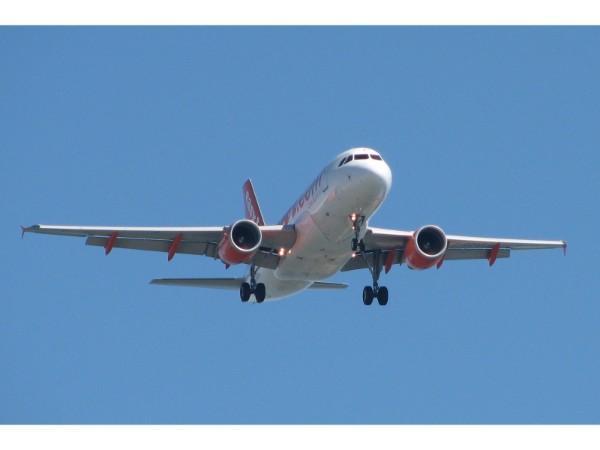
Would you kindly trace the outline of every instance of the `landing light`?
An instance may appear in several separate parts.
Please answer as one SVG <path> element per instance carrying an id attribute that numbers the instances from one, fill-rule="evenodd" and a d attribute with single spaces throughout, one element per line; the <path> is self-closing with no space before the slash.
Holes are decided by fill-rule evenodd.
<path id="1" fill-rule="evenodd" d="M 350 216 L 352 222 L 355 222 L 357 218 L 357 214 L 356 213 L 352 213 Z"/>
<path id="2" fill-rule="evenodd" d="M 354 252 L 352 252 L 352 258 L 355 258 L 356 257 L 356 253 Z"/>
<path id="3" fill-rule="evenodd" d="M 285 254 L 285 250 L 284 248 L 280 248 L 278 253 L 280 257 L 281 256 L 284 256 Z"/>

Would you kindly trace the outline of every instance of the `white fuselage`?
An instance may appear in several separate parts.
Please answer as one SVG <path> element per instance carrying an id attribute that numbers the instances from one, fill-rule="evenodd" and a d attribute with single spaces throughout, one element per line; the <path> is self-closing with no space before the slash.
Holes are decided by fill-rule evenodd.
<path id="1" fill-rule="evenodd" d="M 365 221 L 359 239 L 365 233 L 368 219 L 375 213 L 385 199 L 391 187 L 392 177 L 390 168 L 382 159 L 371 159 L 370 154 L 378 155 L 376 151 L 366 148 L 355 148 L 342 153 L 323 170 L 307 190 L 283 217 L 280 223 L 295 225 L 297 237 L 295 244 L 281 259 L 277 269 L 273 270 L 261 268 L 256 271 L 256 282 L 265 284 L 267 300 L 278 299 L 298 292 L 309 287 L 315 281 L 322 280 L 338 272 L 352 257 L 351 242 L 354 236 L 350 215 L 365 216 Z M 369 155 L 368 159 L 355 159 L 340 166 L 340 162 L 349 155 Z"/>

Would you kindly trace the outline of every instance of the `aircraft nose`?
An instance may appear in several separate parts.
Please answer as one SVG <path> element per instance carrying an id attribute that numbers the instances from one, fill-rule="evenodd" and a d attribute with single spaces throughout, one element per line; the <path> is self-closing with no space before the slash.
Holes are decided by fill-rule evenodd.
<path id="1" fill-rule="evenodd" d="M 375 192 L 384 197 L 387 195 L 391 188 L 392 180 L 391 170 L 385 161 L 369 161 L 369 163 L 359 167 L 355 176 L 356 180 L 366 189 Z"/>
<path id="2" fill-rule="evenodd" d="M 382 201 L 387 195 L 391 188 L 392 182 L 392 175 L 390 167 L 382 160 L 370 160 L 363 162 L 358 160 L 352 166 L 348 165 L 350 185 L 359 188 L 364 195 L 373 196 Z"/>

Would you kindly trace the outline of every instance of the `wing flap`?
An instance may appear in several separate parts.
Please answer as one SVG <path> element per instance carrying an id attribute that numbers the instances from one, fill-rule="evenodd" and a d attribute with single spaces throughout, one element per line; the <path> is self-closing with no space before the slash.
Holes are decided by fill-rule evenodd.
<path id="1" fill-rule="evenodd" d="M 444 256 L 444 260 L 465 260 L 484 259 L 488 259 L 490 254 L 490 249 L 486 248 L 449 248 Z M 506 248 L 500 248 L 496 257 L 497 258 L 506 258 L 510 257 L 510 249 Z"/>
<path id="2" fill-rule="evenodd" d="M 394 249 L 403 248 L 406 244 L 407 240 L 413 235 L 413 232 L 407 231 L 369 227 L 363 239 L 367 248 L 372 249 L 379 249 L 383 250 L 388 249 Z"/>
<path id="3" fill-rule="evenodd" d="M 149 251 L 164 252 L 168 251 L 172 241 L 160 240 L 118 238 L 113 242 L 113 247 L 118 248 Z M 177 253 L 208 256 L 208 257 L 217 258 L 217 244 L 213 243 L 207 243 L 186 241 L 182 241 L 178 246 Z M 253 262 L 256 266 L 271 269 L 276 269 L 279 262 L 279 256 L 267 251 L 259 251 L 254 258 Z M 86 239 L 86 245 L 97 246 L 105 246 L 109 238 L 91 236 Z"/>
<path id="4" fill-rule="evenodd" d="M 163 252 L 168 252 L 170 246 L 172 242 L 165 240 L 139 239 L 118 238 L 114 242 L 113 247 L 119 248 Z M 181 253 L 199 255 L 203 255 L 211 257 L 216 257 L 216 249 L 217 245 L 214 243 L 209 243 L 186 241 L 182 241 L 177 250 L 177 253 Z M 105 246 L 109 238 L 93 236 L 86 238 L 86 245 L 97 246 Z"/>
<path id="5" fill-rule="evenodd" d="M 267 226 L 260 226 L 263 239 L 261 246 L 277 250 L 281 248 L 288 249 L 292 248 L 296 240 L 296 231 L 294 225 L 269 225 Z"/>

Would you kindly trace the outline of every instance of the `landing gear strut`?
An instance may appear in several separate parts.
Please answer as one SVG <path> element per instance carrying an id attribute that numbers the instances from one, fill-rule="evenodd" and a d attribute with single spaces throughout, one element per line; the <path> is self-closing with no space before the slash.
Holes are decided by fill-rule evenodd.
<path id="1" fill-rule="evenodd" d="M 354 213 L 350 215 L 350 219 L 352 223 L 352 228 L 354 232 L 354 237 L 352 240 L 352 251 L 355 252 L 359 249 L 364 253 L 365 247 L 363 240 L 359 238 L 361 230 L 365 220 L 365 216 L 359 216 Z"/>
<path id="2" fill-rule="evenodd" d="M 265 300 L 266 294 L 266 289 L 264 283 L 256 283 L 255 277 L 257 269 L 255 265 L 251 265 L 250 270 L 250 283 L 245 282 L 240 285 L 240 297 L 242 302 L 247 302 L 252 294 L 255 296 L 257 303 L 261 303 Z"/>
<path id="3" fill-rule="evenodd" d="M 377 298 L 378 302 L 382 306 L 387 305 L 389 296 L 387 287 L 379 285 L 378 281 L 383 267 L 382 254 L 380 249 L 372 253 L 372 261 L 369 260 L 369 256 L 364 251 L 360 251 L 372 276 L 372 286 L 365 286 L 363 290 L 363 303 L 368 306 L 372 304 L 374 298 Z"/>
<path id="4" fill-rule="evenodd" d="M 363 290 L 363 303 L 368 306 L 372 304 L 374 298 L 377 298 L 379 305 L 387 305 L 388 301 L 388 289 L 384 286 L 379 286 L 378 282 L 383 266 L 382 250 L 377 250 L 369 254 L 367 254 L 363 239 L 359 239 L 362 227 L 365 222 L 365 216 L 360 216 L 353 212 L 349 217 L 351 221 L 354 234 L 351 247 L 353 252 L 360 250 L 360 254 L 364 260 L 372 276 L 372 286 L 366 286 Z M 372 255 L 372 260 L 368 257 Z"/>

